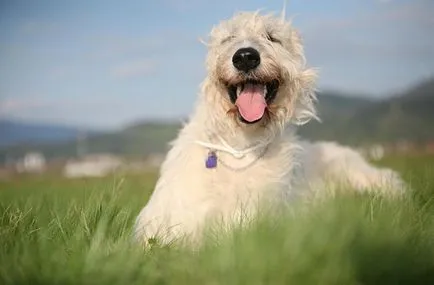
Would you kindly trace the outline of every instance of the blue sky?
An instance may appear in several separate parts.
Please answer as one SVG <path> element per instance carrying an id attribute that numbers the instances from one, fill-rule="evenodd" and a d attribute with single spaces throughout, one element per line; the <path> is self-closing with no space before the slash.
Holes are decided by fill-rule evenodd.
<path id="1" fill-rule="evenodd" d="M 223 19 L 230 18 L 235 11 L 263 9 L 267 11 L 280 11 L 284 1 L 235 0 L 203 1 L 196 0 L 114 1 L 109 0 L 77 1 L 46 0 L 34 1 L 0 1 L 0 117 L 105 128 L 118 127 L 136 120 L 151 118 L 164 118 L 175 119 L 186 116 L 191 110 L 204 74 L 205 47 L 197 39 L 206 37 L 211 27 Z M 308 64 L 320 68 L 319 88 L 356 92 L 378 97 L 386 96 L 434 74 L 434 0 L 288 0 L 287 17 L 294 17 L 294 24 L 304 36 Z"/>

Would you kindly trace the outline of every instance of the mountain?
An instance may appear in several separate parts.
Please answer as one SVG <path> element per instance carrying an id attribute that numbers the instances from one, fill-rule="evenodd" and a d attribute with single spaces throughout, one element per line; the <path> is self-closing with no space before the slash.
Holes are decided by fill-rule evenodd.
<path id="1" fill-rule="evenodd" d="M 353 101 L 347 105 L 348 112 L 342 112 L 341 105 L 333 103 L 334 107 L 326 111 L 322 117 L 323 123 L 312 122 L 300 129 L 300 134 L 311 139 L 316 139 L 337 140 L 343 143 L 351 144 L 374 143 L 378 142 L 387 143 L 392 143 L 401 140 L 406 140 L 418 143 L 422 143 L 434 140 L 434 79 L 430 79 L 419 83 L 398 95 L 379 101 L 361 101 L 357 102 Z M 328 98 L 322 101 L 319 98 L 320 113 L 322 103 L 326 106 L 330 103 Z"/>
<path id="2" fill-rule="evenodd" d="M 20 144 L 49 143 L 64 142 L 75 138 L 80 132 L 79 128 L 39 123 L 32 123 L 8 120 L 0 120 L 0 146 L 2 147 Z"/>
<path id="3" fill-rule="evenodd" d="M 28 151 L 35 151 L 42 152 L 47 158 L 65 158 L 78 155 L 84 153 L 110 153 L 123 155 L 129 157 L 141 157 L 158 152 L 165 152 L 167 149 L 167 143 L 175 137 L 180 124 L 169 123 L 165 122 L 148 122 L 137 123 L 120 131 L 100 133 L 82 133 L 79 137 L 75 135 L 73 138 L 66 141 L 49 143 L 44 142 L 40 142 L 16 144 L 11 146 L 0 148 L 0 162 L 4 161 L 8 158 L 18 158 Z"/>
<path id="4" fill-rule="evenodd" d="M 434 78 L 432 79 L 427 79 L 412 87 L 404 92 L 399 96 L 397 98 L 413 100 L 426 99 L 431 98 L 431 100 L 434 96 Z"/>
<path id="5" fill-rule="evenodd" d="M 348 123 L 349 127 L 353 124 L 358 124 L 358 131 L 354 138 L 355 140 L 359 140 L 364 137 L 369 137 L 371 141 L 377 141 L 390 142 L 400 140 L 411 140 L 417 142 L 424 142 L 434 140 L 434 80 L 425 81 L 402 94 L 380 102 L 367 108 L 359 110 L 351 119 Z"/>
<path id="6" fill-rule="evenodd" d="M 312 120 L 307 124 L 299 128 L 298 132 L 301 137 L 314 140 L 326 139 L 327 140 L 335 140 L 339 130 L 340 130 L 346 126 L 348 120 L 361 109 L 376 103 L 373 99 L 351 96 L 347 94 L 342 94 L 338 92 L 326 91 L 328 92 L 321 92 L 317 95 L 318 101 L 316 105 L 318 115 L 321 121 Z"/>

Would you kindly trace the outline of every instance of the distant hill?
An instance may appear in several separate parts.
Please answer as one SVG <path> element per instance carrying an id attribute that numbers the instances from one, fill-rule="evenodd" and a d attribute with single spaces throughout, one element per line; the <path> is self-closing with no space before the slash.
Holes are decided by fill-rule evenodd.
<path id="1" fill-rule="evenodd" d="M 356 144 L 380 142 L 386 143 L 401 140 L 407 140 L 417 142 L 425 142 L 434 140 L 434 79 L 424 81 L 400 94 L 384 100 L 378 101 L 369 100 L 356 102 L 351 100 L 346 103 L 348 112 L 340 110 L 343 103 L 332 102 L 332 108 L 326 109 L 330 102 L 330 98 L 324 97 L 324 100 L 319 99 L 319 110 L 323 112 L 322 123 L 312 122 L 300 129 L 300 134 L 311 139 L 320 139 L 337 140 L 344 143 L 351 144 Z"/>
<path id="2" fill-rule="evenodd" d="M 33 123 L 9 120 L 0 120 L 0 147 L 21 144 L 48 143 L 63 142 L 76 138 L 80 131 L 78 128 L 57 125 L 38 123 Z"/>
<path id="3" fill-rule="evenodd" d="M 339 129 L 344 128 L 351 117 L 360 110 L 374 103 L 373 99 L 349 96 L 349 95 L 336 92 L 326 91 L 328 92 L 320 92 L 317 96 L 318 100 L 317 105 L 317 109 L 318 115 L 321 120 L 321 123 L 314 120 L 299 128 L 298 135 L 308 139 L 324 139 L 335 140 Z"/>
<path id="4" fill-rule="evenodd" d="M 404 99 L 404 100 L 408 99 L 409 100 L 434 98 L 434 77 L 433 79 L 429 79 L 425 80 L 400 94 L 397 98 Z"/>
<path id="5" fill-rule="evenodd" d="M 16 144 L 12 146 L 0 148 L 0 162 L 6 160 L 6 157 L 13 158 L 21 157 L 25 153 L 29 151 L 39 151 L 45 154 L 49 158 L 63 158 L 75 156 L 80 152 L 89 153 L 108 153 L 121 154 L 130 157 L 142 157 L 157 152 L 165 152 L 167 149 L 167 142 L 175 138 L 180 125 L 172 123 L 162 122 L 145 122 L 135 124 L 117 132 L 110 132 L 94 134 L 88 134 L 79 141 L 77 136 L 66 141 L 53 143 L 40 142 Z"/>
<path id="6" fill-rule="evenodd" d="M 357 145 L 378 142 L 393 142 L 399 140 L 407 140 L 419 142 L 425 142 L 434 140 L 434 78 L 421 83 L 407 90 L 401 94 L 382 100 L 376 100 L 360 97 L 356 97 L 336 92 L 323 92 L 318 94 L 318 110 L 322 123 L 312 121 L 299 129 L 300 136 L 313 140 L 335 140 L 346 144 Z M 47 139 L 25 144 L 16 144 L 10 147 L 0 147 L 0 162 L 5 160 L 6 154 L 10 157 L 18 157 L 27 151 L 32 150 L 42 151 L 47 157 L 66 157 L 76 155 L 79 148 L 87 153 L 106 152 L 125 155 L 129 157 L 141 157 L 154 153 L 166 152 L 168 148 L 168 142 L 175 138 L 180 127 L 179 123 L 145 121 L 127 127 L 121 131 L 101 134 L 91 134 L 77 147 L 76 133 L 73 129 L 68 132 L 62 133 L 60 129 L 57 133 L 56 139 L 68 139 L 68 135 L 74 138 L 66 142 L 46 143 Z"/>

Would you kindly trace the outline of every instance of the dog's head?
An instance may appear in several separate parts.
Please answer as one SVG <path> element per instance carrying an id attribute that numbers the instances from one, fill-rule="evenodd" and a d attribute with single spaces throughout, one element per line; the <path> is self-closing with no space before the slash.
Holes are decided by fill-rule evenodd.
<path id="1" fill-rule="evenodd" d="M 285 127 L 288 122 L 297 123 L 304 123 L 315 116 L 314 99 L 314 92 L 315 72 L 305 67 L 303 47 L 299 36 L 290 23 L 278 17 L 256 13 L 240 13 L 214 27 L 210 33 L 209 48 L 207 57 L 208 81 L 218 92 L 209 92 L 211 96 L 218 96 L 222 98 L 214 98 L 222 101 L 227 112 L 238 125 L 245 128 L 272 127 Z"/>

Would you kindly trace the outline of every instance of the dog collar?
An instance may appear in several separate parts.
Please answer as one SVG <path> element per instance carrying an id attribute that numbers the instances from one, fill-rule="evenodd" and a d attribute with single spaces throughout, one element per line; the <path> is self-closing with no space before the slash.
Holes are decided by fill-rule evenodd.
<path id="1" fill-rule="evenodd" d="M 234 157 L 238 159 L 245 157 L 245 155 L 254 151 L 261 148 L 266 148 L 270 142 L 261 143 L 243 150 L 237 150 L 231 147 L 221 136 L 217 136 L 221 143 L 221 145 L 196 140 L 195 143 L 209 149 L 209 152 L 205 164 L 206 168 L 215 168 L 217 165 L 217 160 L 218 160 L 216 152 L 218 151 L 222 151 L 230 154 Z"/>

